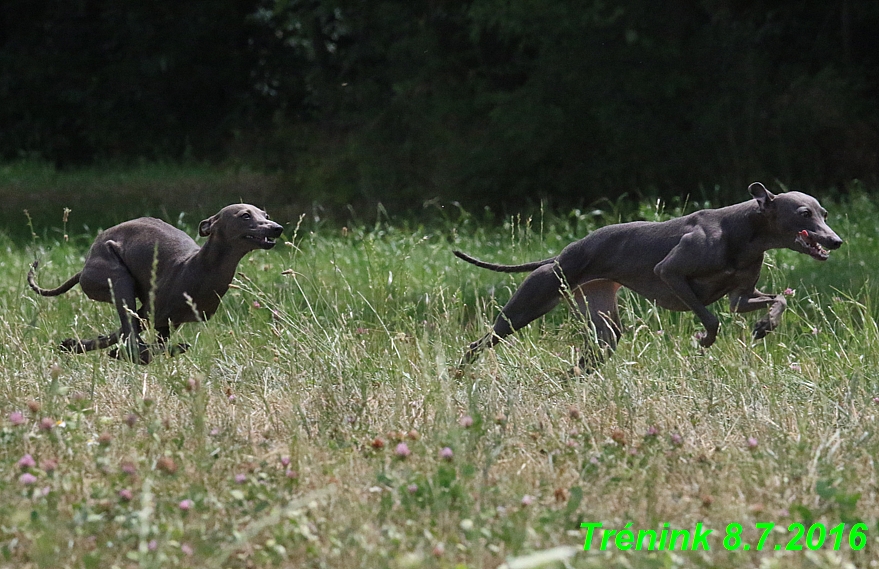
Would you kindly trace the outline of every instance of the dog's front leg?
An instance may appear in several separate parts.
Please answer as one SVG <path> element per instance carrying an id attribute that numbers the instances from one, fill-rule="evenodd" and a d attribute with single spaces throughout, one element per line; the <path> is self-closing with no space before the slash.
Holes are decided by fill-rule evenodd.
<path id="1" fill-rule="evenodd" d="M 735 292 L 730 294 L 730 308 L 733 313 L 744 313 L 769 307 L 768 313 L 756 322 L 753 328 L 753 339 L 760 339 L 765 337 L 767 333 L 775 329 L 780 323 L 782 315 L 786 308 L 786 300 L 783 295 L 769 295 L 754 289 L 749 292 Z"/>
<path id="2" fill-rule="evenodd" d="M 699 318 L 705 329 L 704 333 L 697 333 L 697 338 L 701 346 L 707 348 L 715 342 L 719 326 L 719 319 L 709 311 L 693 290 L 688 280 L 688 276 L 699 272 L 703 272 L 711 265 L 715 264 L 713 258 L 706 258 L 705 252 L 711 250 L 707 244 L 708 240 L 703 230 L 698 228 L 683 236 L 678 244 L 671 250 L 667 256 L 654 267 L 654 272 L 695 315 Z"/>

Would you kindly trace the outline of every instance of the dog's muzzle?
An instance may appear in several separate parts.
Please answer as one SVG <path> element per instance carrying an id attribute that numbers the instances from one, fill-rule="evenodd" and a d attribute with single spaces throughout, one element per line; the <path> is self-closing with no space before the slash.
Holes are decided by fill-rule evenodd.
<path id="1" fill-rule="evenodd" d="M 829 257 L 830 253 L 824 245 L 832 249 L 836 249 L 841 246 L 842 240 L 837 237 L 826 241 L 823 246 L 808 230 L 802 230 L 797 235 L 795 242 L 805 248 L 810 256 L 820 261 L 826 261 Z"/>

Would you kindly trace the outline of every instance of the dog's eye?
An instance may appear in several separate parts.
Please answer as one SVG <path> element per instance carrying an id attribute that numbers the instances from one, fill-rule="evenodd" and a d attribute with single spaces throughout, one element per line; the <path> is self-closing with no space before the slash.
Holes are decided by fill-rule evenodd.
<path id="1" fill-rule="evenodd" d="M 251 214 L 246 212 L 241 215 L 241 218 L 246 220 L 250 220 L 252 216 L 251 215 Z"/>
<path id="2" fill-rule="evenodd" d="M 800 215 L 805 218 L 811 218 L 812 214 L 811 210 L 805 209 L 800 211 Z"/>

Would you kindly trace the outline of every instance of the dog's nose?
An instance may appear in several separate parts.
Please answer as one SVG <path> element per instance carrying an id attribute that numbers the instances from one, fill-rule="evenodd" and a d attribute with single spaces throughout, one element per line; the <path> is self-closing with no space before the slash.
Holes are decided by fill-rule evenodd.
<path id="1" fill-rule="evenodd" d="M 839 249 L 845 241 L 844 241 L 838 237 L 840 236 L 834 233 L 827 239 L 827 243 L 824 245 L 829 249 Z"/>
<path id="2" fill-rule="evenodd" d="M 274 222 L 270 222 L 271 224 L 269 228 L 269 230 L 274 237 L 280 236 L 283 231 L 283 226 Z"/>

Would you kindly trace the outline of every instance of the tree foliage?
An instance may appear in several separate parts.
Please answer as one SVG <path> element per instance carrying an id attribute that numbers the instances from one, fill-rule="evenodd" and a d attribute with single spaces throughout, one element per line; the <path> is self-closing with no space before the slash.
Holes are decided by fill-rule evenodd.
<path id="1" fill-rule="evenodd" d="M 692 193 L 719 183 L 737 188 L 756 177 L 790 184 L 843 186 L 852 179 L 875 180 L 879 169 L 879 35 L 879 4 L 852 0 L 786 2 L 747 0 L 592 1 L 548 0 L 153 0 L 8 0 L 0 8 L 0 152 L 6 159 L 32 154 L 64 165 L 133 158 L 239 160 L 290 172 L 300 190 L 329 201 L 449 198 L 524 200 L 547 196 L 566 202 L 590 200 L 624 191 Z"/>

